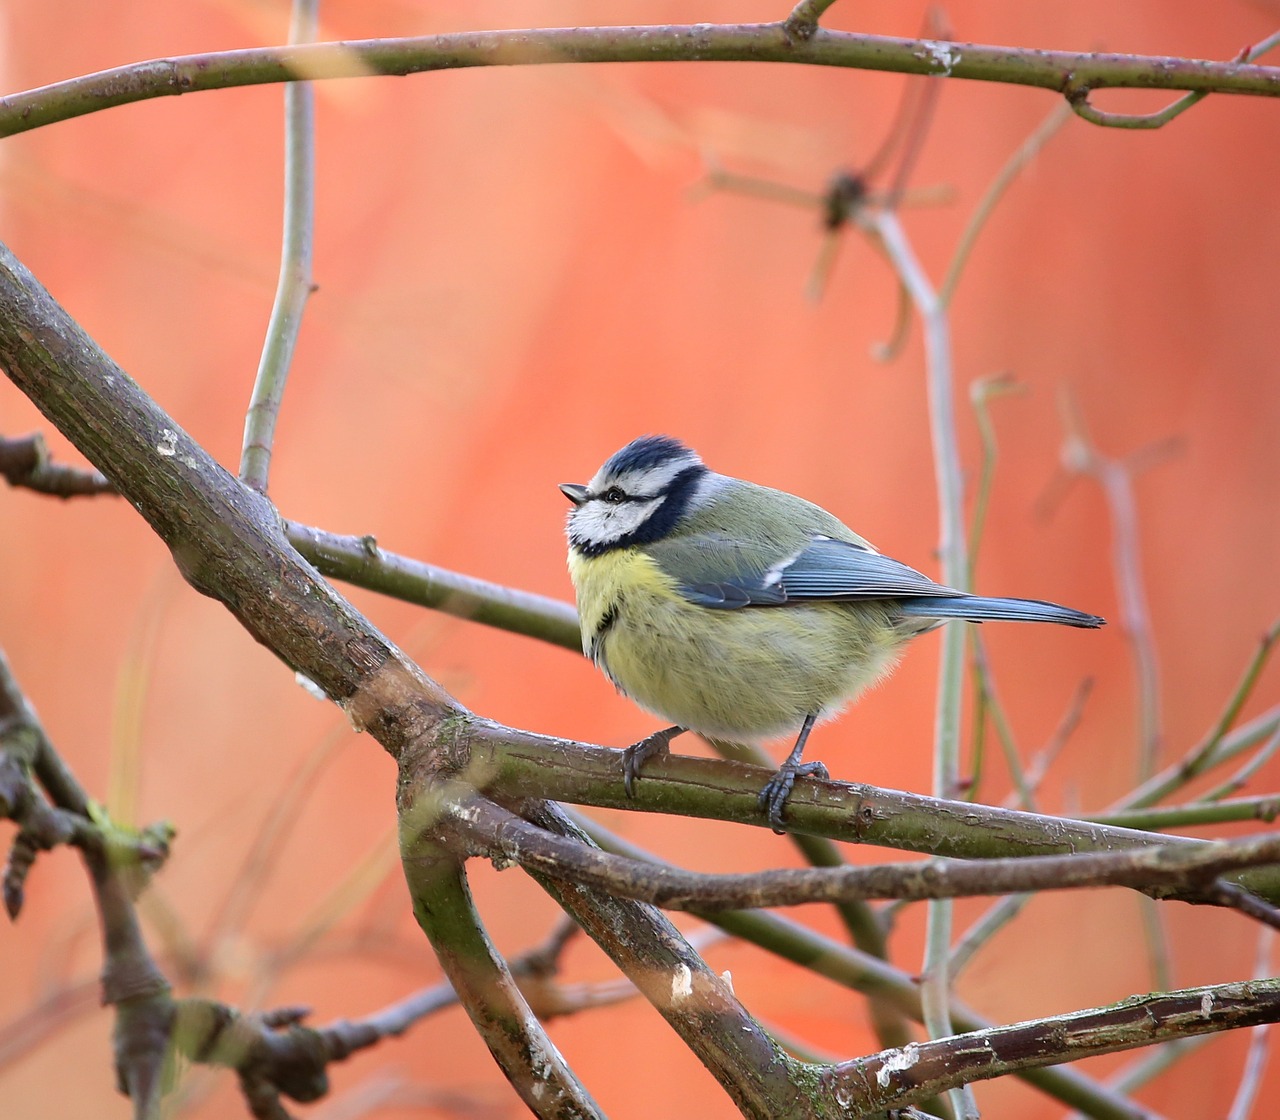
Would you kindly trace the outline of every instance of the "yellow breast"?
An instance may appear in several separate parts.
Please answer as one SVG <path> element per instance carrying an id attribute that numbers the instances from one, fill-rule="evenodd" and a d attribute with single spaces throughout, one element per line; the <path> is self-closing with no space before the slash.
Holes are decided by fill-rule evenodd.
<path id="1" fill-rule="evenodd" d="M 584 649 L 621 691 L 647 709 L 684 728 L 715 737 L 757 741 L 797 729 L 808 714 L 830 714 L 891 668 L 903 639 L 888 611 L 875 604 L 823 604 L 719 611 L 692 604 L 680 595 L 673 580 L 638 549 L 616 549 L 594 558 L 570 554 L 570 571 L 576 588 Z"/>

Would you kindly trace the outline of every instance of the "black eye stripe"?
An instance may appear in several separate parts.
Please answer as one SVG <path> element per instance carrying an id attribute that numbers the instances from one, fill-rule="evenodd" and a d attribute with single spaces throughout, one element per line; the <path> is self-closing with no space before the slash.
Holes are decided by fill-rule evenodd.
<path id="1" fill-rule="evenodd" d="M 615 485 L 609 487 L 593 496 L 609 504 L 637 503 L 652 502 L 666 495 L 667 490 L 652 494 L 630 493 Z"/>
<path id="2" fill-rule="evenodd" d="M 658 494 L 624 495 L 624 501 L 654 507 L 644 512 L 634 527 L 605 539 L 573 531 L 571 519 L 570 543 L 584 556 L 595 557 L 613 550 L 640 545 L 661 539 L 671 531 L 684 513 L 701 479 L 708 474 L 707 468 L 695 463 L 677 474 Z M 593 500 L 602 500 L 605 490 L 592 495 Z M 602 521 L 599 529 L 608 532 L 602 528 L 607 522 Z"/>

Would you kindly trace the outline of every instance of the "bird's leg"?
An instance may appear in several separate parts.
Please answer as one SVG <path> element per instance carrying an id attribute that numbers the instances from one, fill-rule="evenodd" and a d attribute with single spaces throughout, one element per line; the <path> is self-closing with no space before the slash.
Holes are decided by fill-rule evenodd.
<path id="1" fill-rule="evenodd" d="M 627 796 L 634 797 L 634 784 L 643 765 L 651 758 L 668 754 L 670 740 L 683 733 L 687 729 L 677 726 L 672 726 L 653 733 L 640 741 L 626 748 L 623 753 L 624 785 Z"/>
<path id="2" fill-rule="evenodd" d="M 759 794 L 758 803 L 761 809 L 767 809 L 769 823 L 775 833 L 784 834 L 782 811 L 797 778 L 804 776 L 815 776 L 825 779 L 830 776 L 824 763 L 816 761 L 801 763 L 803 751 L 817 714 L 810 714 L 805 719 L 795 744 L 787 758 Z"/>

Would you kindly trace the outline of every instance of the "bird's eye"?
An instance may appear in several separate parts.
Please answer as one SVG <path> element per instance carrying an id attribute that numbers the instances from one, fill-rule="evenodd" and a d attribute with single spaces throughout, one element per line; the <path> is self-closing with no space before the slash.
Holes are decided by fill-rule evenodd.
<path id="1" fill-rule="evenodd" d="M 619 486 L 612 486 L 607 489 L 601 494 L 601 498 L 605 501 L 611 504 L 617 504 L 626 500 L 626 494 Z"/>

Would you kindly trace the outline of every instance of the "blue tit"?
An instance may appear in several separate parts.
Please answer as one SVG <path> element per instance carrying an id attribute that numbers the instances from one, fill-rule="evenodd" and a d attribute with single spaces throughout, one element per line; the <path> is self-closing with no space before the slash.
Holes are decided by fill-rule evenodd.
<path id="1" fill-rule="evenodd" d="M 644 762 L 667 752 L 670 739 L 688 730 L 713 739 L 756 742 L 798 732 L 792 751 L 759 795 L 774 831 L 782 831 L 782 809 L 798 776 L 828 774 L 822 763 L 800 761 L 814 722 L 831 716 L 893 668 L 907 641 L 952 619 L 1042 621 L 1089 628 L 1102 626 L 1103 618 L 1044 601 L 973 596 L 938 584 L 904 564 L 882 555 L 834 516 L 801 497 L 714 472 L 690 448 L 667 436 L 644 436 L 611 455 L 588 484 L 563 484 L 560 488 L 573 505 L 567 520 L 569 568 L 576 593 L 584 651 L 624 695 L 673 724 L 626 749 L 623 782 L 629 796 Z"/>

